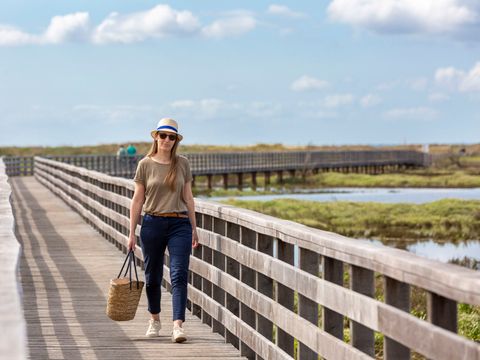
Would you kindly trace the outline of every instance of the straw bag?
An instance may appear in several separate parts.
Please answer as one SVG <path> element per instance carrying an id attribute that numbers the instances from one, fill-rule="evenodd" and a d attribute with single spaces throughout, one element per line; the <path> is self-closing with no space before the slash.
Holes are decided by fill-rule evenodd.
<path id="1" fill-rule="evenodd" d="M 106 313 L 109 318 L 116 321 L 123 321 L 132 320 L 135 316 L 138 305 L 144 284 L 144 282 L 138 280 L 137 269 L 136 269 L 134 253 L 130 251 L 127 256 L 119 273 L 116 279 L 112 279 L 110 282 L 109 294 L 107 304 Z M 128 264 L 122 279 L 120 277 L 127 261 L 128 259 Z M 134 268 L 136 281 L 132 281 L 132 267 Z M 125 277 L 129 272 L 129 278 Z"/>

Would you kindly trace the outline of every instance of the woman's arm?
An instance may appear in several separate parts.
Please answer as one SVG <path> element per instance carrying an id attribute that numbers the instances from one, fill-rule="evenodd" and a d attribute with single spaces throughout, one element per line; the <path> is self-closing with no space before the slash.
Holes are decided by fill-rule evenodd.
<path id="1" fill-rule="evenodd" d="M 195 248 L 199 245 L 196 225 L 195 208 L 191 185 L 191 181 L 189 181 L 184 184 L 183 191 L 183 198 L 186 203 L 188 211 L 188 215 L 191 223 L 192 229 L 192 247 Z"/>
<path id="2" fill-rule="evenodd" d="M 135 189 L 130 208 L 130 231 L 128 243 L 128 250 L 135 250 L 136 242 L 135 230 L 137 226 L 142 209 L 145 199 L 145 186 L 139 182 L 135 182 Z"/>

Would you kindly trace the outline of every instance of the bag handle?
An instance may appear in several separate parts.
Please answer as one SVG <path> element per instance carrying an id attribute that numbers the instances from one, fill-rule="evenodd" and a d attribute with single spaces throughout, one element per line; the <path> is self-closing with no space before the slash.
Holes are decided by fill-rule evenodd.
<path id="1" fill-rule="evenodd" d="M 132 277 L 132 263 L 135 272 L 135 276 L 137 284 L 137 289 L 139 289 L 139 284 L 138 275 L 135 263 L 135 256 L 133 250 L 130 250 L 125 259 L 121 269 L 118 275 L 117 276 L 119 279 L 128 260 L 128 264 L 125 270 L 123 277 L 126 277 L 128 272 L 129 274 L 130 289 L 131 291 Z"/>

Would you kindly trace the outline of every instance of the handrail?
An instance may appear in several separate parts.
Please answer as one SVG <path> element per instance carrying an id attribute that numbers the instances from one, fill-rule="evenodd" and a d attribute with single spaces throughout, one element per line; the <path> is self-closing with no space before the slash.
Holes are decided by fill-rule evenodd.
<path id="1" fill-rule="evenodd" d="M 184 153 L 190 162 L 193 175 L 201 175 L 228 174 L 255 172 L 295 171 L 303 171 L 315 169 L 349 167 L 400 166 L 424 166 L 428 164 L 428 155 L 416 151 L 404 150 L 372 150 L 368 151 L 322 151 L 242 152 L 206 153 Z M 134 157 L 120 157 L 113 155 L 83 155 L 57 156 L 44 156 L 46 158 L 102 172 L 110 175 L 131 177 L 135 170 L 137 162 L 143 157 L 139 155 Z M 9 176 L 33 175 L 33 157 L 15 156 L 10 156 L 5 158 L 7 166 L 7 172 Z"/>
<path id="2" fill-rule="evenodd" d="M 376 246 L 365 241 L 352 239 L 336 234 L 311 228 L 292 222 L 214 202 L 196 199 L 196 211 L 201 247 L 194 250 L 191 259 L 192 275 L 189 286 L 189 305 L 193 313 L 242 350 L 243 355 L 251 357 L 257 354 L 263 358 L 292 358 L 295 340 L 299 342 L 300 358 L 361 359 L 373 357 L 374 331 L 385 335 L 384 346 L 385 358 L 409 358 L 410 351 L 416 351 L 431 359 L 453 359 L 460 355 L 467 359 L 480 359 L 480 345 L 457 334 L 456 324 L 457 302 L 480 306 L 480 272 L 419 257 L 405 251 Z M 35 158 L 35 177 L 60 196 L 111 241 L 125 251 L 127 242 L 128 220 L 127 215 L 133 188 L 133 182 L 47 159 Z M 409 313 L 410 286 L 426 290 L 428 301 L 428 320 L 419 319 Z M 385 301 L 377 300 L 374 295 L 375 273 L 384 281 Z M 344 343 L 343 329 L 344 317 L 350 320 L 351 344 Z M 344 284 L 344 269 L 349 268 L 350 286 Z M 165 265 L 164 279 L 169 289 L 169 269 Z M 143 259 L 140 248 L 136 248 L 136 255 L 141 263 Z M 298 296 L 298 307 L 293 303 Z"/>
<path id="3" fill-rule="evenodd" d="M 2 264 L 2 273 L 0 279 L 0 329 L 2 333 L 0 343 L 0 353 L 3 358 L 15 360 L 26 359 L 28 353 L 26 337 L 26 328 L 23 313 L 20 294 L 20 285 L 17 280 L 18 276 L 18 268 L 20 252 L 20 245 L 15 235 L 14 230 L 15 223 L 11 205 L 11 188 L 6 173 L 5 164 L 2 158 L 0 158 L 0 244 L 1 248 L 0 255 L 0 264 Z"/>

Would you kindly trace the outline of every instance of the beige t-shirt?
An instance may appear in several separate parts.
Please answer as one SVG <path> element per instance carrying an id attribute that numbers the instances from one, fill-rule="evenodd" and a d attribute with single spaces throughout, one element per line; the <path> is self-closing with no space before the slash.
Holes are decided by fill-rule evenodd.
<path id="1" fill-rule="evenodd" d="M 170 168 L 170 164 L 162 164 L 155 161 L 148 157 L 143 158 L 138 164 L 134 180 L 136 182 L 142 183 L 145 187 L 145 202 L 143 208 L 146 213 L 156 213 L 183 212 L 188 210 L 185 202 L 183 198 L 183 187 L 185 183 L 192 180 L 192 176 L 189 163 L 187 158 L 183 156 L 178 156 L 178 163 L 176 188 L 173 192 L 168 185 L 164 181 Z"/>

